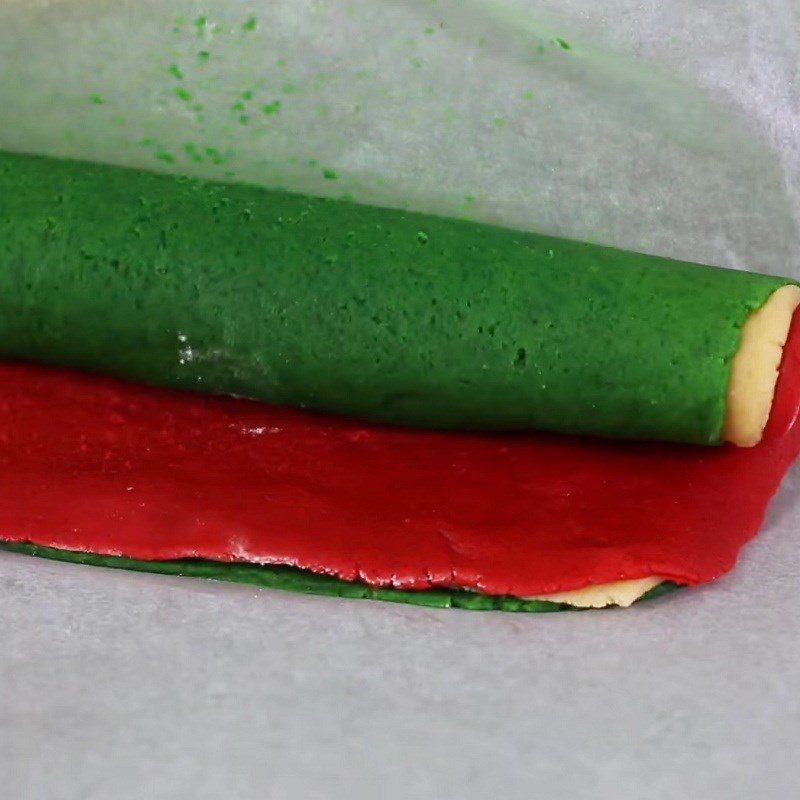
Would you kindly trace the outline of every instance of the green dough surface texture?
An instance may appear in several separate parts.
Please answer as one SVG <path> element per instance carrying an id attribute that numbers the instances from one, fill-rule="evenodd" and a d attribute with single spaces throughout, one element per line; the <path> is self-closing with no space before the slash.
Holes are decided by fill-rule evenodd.
<path id="1" fill-rule="evenodd" d="M 299 195 L 247 185 L 229 185 L 100 165 L 0 152 L 0 356 L 71 366 L 157 385 L 226 394 L 412 426 L 477 429 L 527 429 L 712 444 L 720 442 L 730 367 L 743 323 L 786 279 L 708 267 L 465 221 Z"/>
<path id="2" fill-rule="evenodd" d="M 460 608 L 469 610 L 490 611 L 550 612 L 576 609 L 569 604 L 538 600 L 527 600 L 511 596 L 485 595 L 463 590 L 442 588 L 412 591 L 372 587 L 360 582 L 344 581 L 335 577 L 286 566 L 207 561 L 200 559 L 186 559 L 166 561 L 149 561 L 66 550 L 23 543 L 0 542 L 0 550 L 4 550 L 57 560 L 95 566 L 247 584 L 267 588 L 310 594 L 356 599 L 369 599 L 440 608 Z M 656 598 L 679 587 L 676 583 L 665 581 L 644 594 L 637 602 Z"/>

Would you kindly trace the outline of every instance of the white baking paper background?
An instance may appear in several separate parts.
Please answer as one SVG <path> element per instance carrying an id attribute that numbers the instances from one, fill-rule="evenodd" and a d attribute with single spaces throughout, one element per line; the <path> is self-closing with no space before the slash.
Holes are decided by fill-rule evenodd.
<path id="1" fill-rule="evenodd" d="M 0 796 L 14 800 L 236 800 L 371 798 L 633 799 L 670 796 L 716 800 L 787 800 L 800 794 L 796 752 L 800 735 L 800 471 L 793 469 L 770 508 L 763 530 L 733 573 L 716 583 L 623 611 L 535 615 L 446 611 L 292 595 L 237 586 L 111 571 L 0 554 Z M 740 268 L 800 275 L 800 14 L 797 0 L 507 0 L 503 2 L 403 0 L 288 0 L 192 3 L 169 0 L 0 0 L 0 146 L 260 183 L 479 218 Z"/>

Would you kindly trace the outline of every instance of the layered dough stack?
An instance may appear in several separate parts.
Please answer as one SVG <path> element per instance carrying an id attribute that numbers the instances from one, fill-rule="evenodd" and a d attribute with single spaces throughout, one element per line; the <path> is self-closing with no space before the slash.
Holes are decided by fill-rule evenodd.
<path id="1" fill-rule="evenodd" d="M 107 541 L 87 533 L 97 522 L 79 502 L 52 508 L 29 525 L 18 507 L 0 527 L 7 542 L 135 560 L 138 568 L 180 557 L 221 564 L 287 565 L 375 588 L 479 594 L 512 605 L 627 606 L 665 582 L 692 583 L 723 572 L 724 554 L 705 572 L 651 556 L 636 530 L 659 501 L 646 481 L 679 453 L 692 466 L 698 453 L 717 451 L 723 469 L 740 469 L 740 456 L 725 455 L 733 446 L 770 454 L 776 466 L 733 523 L 730 552 L 739 550 L 785 468 L 794 417 L 779 436 L 766 434 L 800 288 L 783 278 L 726 270 L 480 224 L 239 185 L 212 183 L 100 165 L 0 152 L 0 358 L 57 367 L 52 372 L 9 370 L 17 388 L 9 419 L 39 402 L 32 386 L 45 386 L 64 410 L 62 426 L 46 437 L 68 462 L 72 440 L 83 441 L 84 453 L 108 440 L 111 463 L 123 449 L 129 475 L 78 457 L 63 481 L 78 480 L 107 518 Z M 231 462 L 217 485 L 249 463 L 246 483 L 258 507 L 240 524 L 230 500 L 198 489 L 205 477 L 195 470 L 178 479 L 180 455 L 200 446 L 220 451 L 206 466 Z M 366 459 L 377 459 L 395 496 L 381 505 L 365 496 L 363 514 L 353 513 L 341 474 L 367 485 Z M 201 442 L 133 409 L 161 402 L 165 420 L 184 414 L 207 418 L 207 430 L 237 429 L 233 443 L 218 433 Z M 164 450 L 162 489 L 134 513 L 118 487 L 157 480 L 158 466 L 139 457 L 159 449 L 169 435 L 175 458 Z M 418 487 L 412 466 L 399 466 L 410 451 L 442 467 Z M 99 420 L 115 414 L 127 422 L 91 430 L 77 420 L 81 403 Z M 460 496 L 455 466 L 463 456 L 460 475 L 469 475 L 483 502 Z M 35 486 L 47 484 L 32 466 L 19 493 L 36 504 Z M 273 452 L 263 434 L 287 426 L 293 438 Z M 507 498 L 518 492 L 532 509 L 529 519 Z M 693 525 L 676 516 L 673 532 L 686 537 Z M 238 424 L 256 408 L 266 424 Z M 619 464 L 638 457 L 646 467 L 625 472 Z M 159 514 L 176 518 L 178 533 L 162 526 Z M 787 387 L 782 402 L 788 414 L 797 399 Z M 191 541 L 192 525 L 214 541 Z M 497 459 L 518 460 L 504 474 Z M 611 439 L 674 443 L 633 445 Z M 370 442 L 358 452 L 347 450 L 351 442 Z M 493 536 L 507 549 L 490 553 Z M 427 496 L 439 481 L 448 490 Z"/>

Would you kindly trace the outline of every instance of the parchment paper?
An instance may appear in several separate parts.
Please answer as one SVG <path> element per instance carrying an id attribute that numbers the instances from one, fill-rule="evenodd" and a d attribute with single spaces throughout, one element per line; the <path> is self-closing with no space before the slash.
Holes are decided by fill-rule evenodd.
<path id="1" fill-rule="evenodd" d="M 764 41 L 738 3 L 728 2 L 730 37 L 746 46 L 748 88 L 770 92 L 749 121 L 726 93 L 711 91 L 686 68 L 703 53 L 719 73 L 729 45 L 722 31 L 689 49 L 687 24 L 625 3 L 549 2 L 474 0 L 288 0 L 194 3 L 171 0 L 5 0 L 0 41 L 0 146 L 241 180 L 467 216 L 698 260 L 763 270 L 781 270 L 798 251 L 798 191 L 796 175 L 789 189 L 780 159 L 751 122 L 770 127 L 773 140 L 793 139 L 783 166 L 798 168 L 797 148 L 772 73 L 757 64 L 774 50 L 791 47 L 796 13 L 768 21 L 778 41 Z M 776 119 L 763 120 L 769 101 Z"/>
<path id="2" fill-rule="evenodd" d="M 795 755 L 800 732 L 799 471 L 792 471 L 772 507 L 760 538 L 745 550 L 739 569 L 718 583 L 625 611 L 523 616 L 440 611 L 323 599 L 0 556 L 0 772 L 3 798 L 79 800 L 374 797 L 633 798 L 652 796 L 783 799 L 796 796 L 800 781 Z M 193 3 L 168 0 L 3 0 L 0 4 L 0 146 L 261 183 L 479 218 L 729 266 L 800 275 L 800 12 L 794 0 L 671 2 L 561 0 L 481 2 L 474 0 L 290 0 Z"/>

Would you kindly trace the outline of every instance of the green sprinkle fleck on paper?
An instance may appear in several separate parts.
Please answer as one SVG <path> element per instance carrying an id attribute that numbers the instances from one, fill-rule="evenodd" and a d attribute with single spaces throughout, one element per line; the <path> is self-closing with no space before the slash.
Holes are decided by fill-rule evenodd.
<path id="1" fill-rule="evenodd" d="M 242 101 L 238 101 L 233 104 L 232 103 L 231 110 L 234 111 L 243 111 L 245 107 L 244 103 Z"/>
<path id="2" fill-rule="evenodd" d="M 171 164 L 174 163 L 175 159 L 173 155 L 166 151 L 160 150 L 155 153 L 155 158 L 163 162 Z"/>
<path id="3" fill-rule="evenodd" d="M 338 178 L 338 174 L 334 169 L 330 168 L 325 168 L 322 172 L 324 179 L 329 180 L 334 180 Z"/>
<path id="4" fill-rule="evenodd" d="M 155 138 L 150 137 L 146 137 L 139 140 L 139 145 L 143 147 L 148 147 L 155 146 L 156 142 Z"/>
<path id="5" fill-rule="evenodd" d="M 174 94 L 181 100 L 185 102 L 189 102 L 192 98 L 192 94 L 185 87 L 179 86 L 174 89 Z"/>
<path id="6" fill-rule="evenodd" d="M 194 25 L 201 31 L 207 26 L 208 20 L 206 16 L 201 16 L 197 17 L 194 21 Z"/>
<path id="7" fill-rule="evenodd" d="M 258 20 L 256 16 L 252 14 L 248 19 L 243 25 L 243 30 L 248 31 L 255 31 L 258 26 Z"/>
<path id="8" fill-rule="evenodd" d="M 102 95 L 98 94 L 92 94 L 90 98 L 91 102 L 96 105 L 102 105 L 106 103 L 105 99 Z"/>
<path id="9" fill-rule="evenodd" d="M 249 115 L 245 114 L 241 114 L 239 117 L 239 123 L 243 125 L 247 125 L 249 123 L 250 119 Z"/>
<path id="10" fill-rule="evenodd" d="M 428 234 L 424 231 L 418 231 L 417 234 L 417 241 L 421 244 L 427 244 L 429 240 Z"/>
<path id="11" fill-rule="evenodd" d="M 244 100 L 251 100 L 253 97 L 253 91 L 251 90 L 244 90 L 241 95 Z"/>
<path id="12" fill-rule="evenodd" d="M 190 142 L 188 142 L 183 145 L 184 150 L 189 158 L 197 163 L 201 163 L 203 160 L 203 156 L 199 153 L 195 144 Z"/>
<path id="13" fill-rule="evenodd" d="M 209 60 L 211 55 L 210 51 L 206 50 L 201 50 L 203 51 L 199 51 L 197 55 L 199 60 L 205 62 Z"/>
<path id="14" fill-rule="evenodd" d="M 504 127 L 507 123 L 507 119 L 501 116 L 497 116 L 493 118 L 493 124 L 497 127 Z"/>
<path id="15" fill-rule="evenodd" d="M 533 92 L 530 90 L 526 90 L 522 95 L 523 99 L 528 100 L 532 100 L 533 98 Z"/>
<path id="16" fill-rule="evenodd" d="M 567 50 L 571 50 L 571 46 L 569 42 L 560 37 L 556 37 L 555 41 L 562 49 Z"/>
<path id="17" fill-rule="evenodd" d="M 168 72 L 178 80 L 183 80 L 184 75 L 180 68 L 178 64 L 173 62 L 168 66 Z"/>
<path id="18" fill-rule="evenodd" d="M 424 29 L 424 33 L 427 35 L 431 35 L 435 33 L 435 29 L 429 26 Z"/>
<path id="19" fill-rule="evenodd" d="M 268 116 L 277 114 L 280 110 L 281 106 L 281 102 L 279 100 L 275 100 L 262 106 L 262 112 Z"/>

